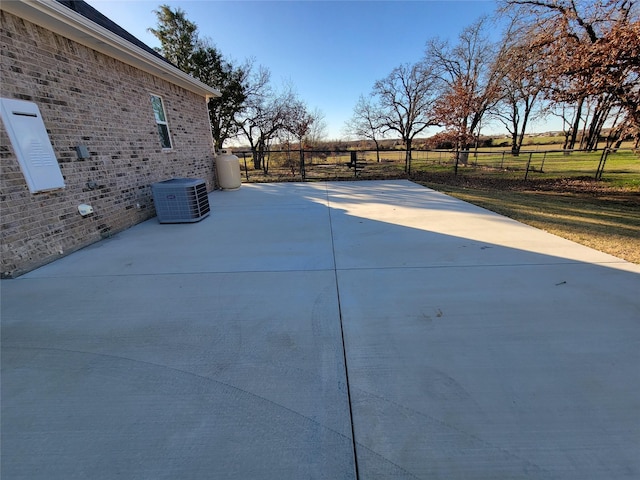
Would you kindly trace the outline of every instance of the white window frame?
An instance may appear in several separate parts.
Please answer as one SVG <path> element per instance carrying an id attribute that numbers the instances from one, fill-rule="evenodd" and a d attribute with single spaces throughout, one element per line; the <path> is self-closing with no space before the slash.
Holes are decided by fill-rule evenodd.
<path id="1" fill-rule="evenodd" d="M 162 96 L 150 93 L 152 109 L 154 116 L 155 121 L 158 129 L 158 133 L 161 146 L 163 150 L 168 151 L 173 149 L 173 142 L 172 140 L 163 99 Z M 168 141 L 169 146 L 165 146 L 164 140 L 164 136 L 162 132 L 162 128 L 166 130 L 166 138 Z M 161 108 L 161 112 L 156 112 L 156 106 L 155 99 L 159 100 L 159 104 Z M 157 114 L 162 113 L 162 118 Z"/>

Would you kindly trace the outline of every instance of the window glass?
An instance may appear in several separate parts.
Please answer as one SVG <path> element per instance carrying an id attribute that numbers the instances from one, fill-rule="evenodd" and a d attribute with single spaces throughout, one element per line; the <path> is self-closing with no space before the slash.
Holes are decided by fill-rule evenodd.
<path id="1" fill-rule="evenodd" d="M 168 125 L 165 114 L 163 102 L 161 97 L 153 95 L 151 95 L 151 101 L 155 119 L 157 125 L 160 142 L 163 149 L 168 149 L 172 148 L 171 139 Z"/>
<path id="2" fill-rule="evenodd" d="M 161 98 L 156 96 L 152 96 L 151 98 L 154 114 L 157 123 L 158 122 L 166 122 L 163 109 L 162 100 Z"/>
<path id="3" fill-rule="evenodd" d="M 162 147 L 163 148 L 172 148 L 171 142 L 170 140 L 168 128 L 166 125 L 158 124 L 158 130 Z"/>

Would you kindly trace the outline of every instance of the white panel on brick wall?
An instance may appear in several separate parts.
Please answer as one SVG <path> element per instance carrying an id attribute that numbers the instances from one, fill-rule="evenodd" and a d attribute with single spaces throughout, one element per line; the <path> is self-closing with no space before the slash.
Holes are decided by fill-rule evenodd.
<path id="1" fill-rule="evenodd" d="M 31 102 L 20 100 L 0 98 L 0 109 L 2 118 L 9 137 L 29 189 L 33 193 L 64 188 L 64 180 L 41 115 L 37 105 Z"/>

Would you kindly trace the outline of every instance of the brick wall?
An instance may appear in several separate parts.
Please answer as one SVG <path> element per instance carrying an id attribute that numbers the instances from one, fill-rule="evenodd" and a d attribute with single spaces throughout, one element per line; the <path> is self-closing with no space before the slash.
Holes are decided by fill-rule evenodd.
<path id="1" fill-rule="evenodd" d="M 4 127 L 0 126 L 0 196 L 2 277 L 10 277 L 18 275 L 154 216 L 151 183 L 177 177 L 201 178 L 206 180 L 209 192 L 214 186 L 212 143 L 204 98 L 1 10 L 0 59 L 1 64 L 0 93 L 2 97 L 32 101 L 38 105 L 65 180 L 66 189 L 54 192 L 30 194 Z M 173 143 L 173 150 L 162 151 L 150 99 L 151 94 L 160 95 L 163 99 Z M 94 214 L 81 217 L 76 207 L 83 202 L 94 207 Z M 87 145 L 91 158 L 79 160 L 75 150 L 76 145 Z"/>

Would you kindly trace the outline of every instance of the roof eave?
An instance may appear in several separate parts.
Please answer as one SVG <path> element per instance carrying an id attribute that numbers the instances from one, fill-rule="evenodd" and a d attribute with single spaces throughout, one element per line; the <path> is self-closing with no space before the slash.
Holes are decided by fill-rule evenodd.
<path id="1" fill-rule="evenodd" d="M 116 59 L 207 98 L 222 96 L 218 89 L 213 88 L 194 78 L 170 64 L 122 38 L 105 28 L 93 22 L 63 5 L 51 0 L 16 0 L 0 2 L 0 9 L 15 15 Z"/>

